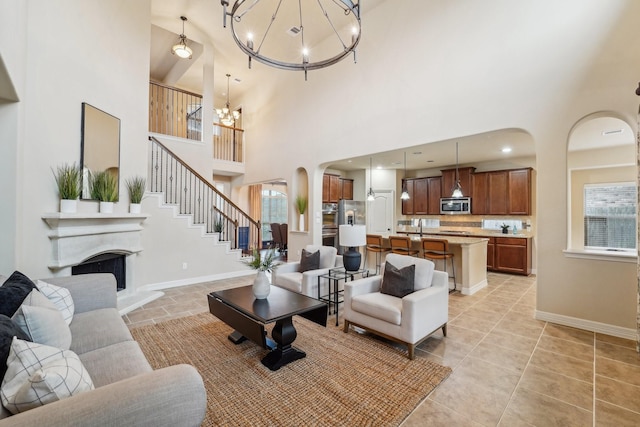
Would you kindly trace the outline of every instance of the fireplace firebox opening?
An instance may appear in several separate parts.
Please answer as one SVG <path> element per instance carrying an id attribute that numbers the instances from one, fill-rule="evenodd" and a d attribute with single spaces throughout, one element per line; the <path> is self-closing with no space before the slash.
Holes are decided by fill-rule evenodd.
<path id="1" fill-rule="evenodd" d="M 117 292 L 126 289 L 126 263 L 124 254 L 116 253 L 105 253 L 90 258 L 77 265 L 72 267 L 72 275 L 96 273 L 110 273 L 114 274 L 117 284 Z"/>

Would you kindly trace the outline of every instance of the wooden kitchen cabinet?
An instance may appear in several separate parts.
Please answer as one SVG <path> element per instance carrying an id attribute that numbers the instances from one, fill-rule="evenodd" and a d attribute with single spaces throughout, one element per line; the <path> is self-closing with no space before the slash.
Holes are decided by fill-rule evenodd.
<path id="1" fill-rule="evenodd" d="M 441 193 L 442 197 L 451 197 L 453 187 L 455 186 L 456 169 L 448 169 L 446 170 L 442 170 L 441 187 Z M 463 194 L 466 197 L 470 197 L 472 185 L 471 182 L 471 178 L 472 174 L 475 169 L 474 167 L 465 167 L 463 168 L 458 168 L 458 175 Z"/>
<path id="2" fill-rule="evenodd" d="M 471 196 L 472 200 L 472 214 L 481 215 L 485 214 L 496 215 L 531 215 L 531 182 L 532 168 L 521 169 L 481 172 L 472 174 Z"/>
<path id="3" fill-rule="evenodd" d="M 428 203 L 427 214 L 432 215 L 440 215 L 440 199 L 442 196 L 441 190 L 442 184 L 441 185 L 442 179 L 441 177 L 431 177 L 427 178 L 428 182 Z"/>
<path id="4" fill-rule="evenodd" d="M 339 175 L 325 174 L 323 176 L 323 188 L 322 199 L 323 203 L 337 203 L 340 199 L 353 200 L 353 180 L 351 179 L 341 178 Z"/>
<path id="5" fill-rule="evenodd" d="M 532 251 L 530 238 L 502 237 L 494 237 L 493 252 L 491 266 L 489 264 L 489 245 L 487 251 L 487 268 L 494 271 L 514 274 L 529 275 L 531 272 L 531 255 Z"/>
<path id="6" fill-rule="evenodd" d="M 481 173 L 473 173 L 471 179 L 471 213 L 475 215 L 480 215 L 489 214 L 488 177 L 488 173 L 483 172 Z"/>
<path id="7" fill-rule="evenodd" d="M 415 178 L 413 185 L 413 195 L 412 197 L 414 200 L 413 204 L 414 214 L 419 215 L 424 215 L 428 214 L 429 191 L 428 180 L 427 178 Z"/>
<path id="8" fill-rule="evenodd" d="M 489 214 L 508 214 L 508 171 L 493 171 L 488 173 L 488 206 Z"/>
<path id="9" fill-rule="evenodd" d="M 489 240 L 487 244 L 487 270 L 494 270 L 495 266 L 495 237 L 489 237 Z"/>
<path id="10" fill-rule="evenodd" d="M 415 179 L 409 178 L 411 179 L 403 179 L 402 185 L 405 186 L 410 197 L 406 200 L 402 200 L 402 215 L 414 215 L 414 203 L 415 199 L 414 190 L 414 183 Z"/>
<path id="11" fill-rule="evenodd" d="M 509 203 L 508 208 L 509 214 L 514 215 L 530 215 L 531 209 L 531 168 L 526 169 L 512 170 L 508 171 L 508 199 Z"/>
<path id="12" fill-rule="evenodd" d="M 341 192 L 341 198 L 345 200 L 353 200 L 353 179 L 348 179 L 342 178 L 340 179 L 342 191 Z"/>
<path id="13" fill-rule="evenodd" d="M 441 177 L 426 177 L 422 178 L 411 178 L 403 179 L 403 185 L 405 185 L 410 198 L 407 200 L 402 200 L 402 211 L 403 215 L 419 215 L 440 214 L 441 181 Z"/>

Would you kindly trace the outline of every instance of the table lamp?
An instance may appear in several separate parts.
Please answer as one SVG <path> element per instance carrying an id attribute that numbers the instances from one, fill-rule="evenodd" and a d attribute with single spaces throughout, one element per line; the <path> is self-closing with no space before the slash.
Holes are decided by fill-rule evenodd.
<path id="1" fill-rule="evenodd" d="M 366 225 L 339 225 L 339 244 L 342 246 L 348 247 L 348 251 L 343 253 L 343 263 L 346 271 L 356 271 L 360 268 L 361 260 L 361 254 L 357 251 L 357 247 L 366 245 Z"/>

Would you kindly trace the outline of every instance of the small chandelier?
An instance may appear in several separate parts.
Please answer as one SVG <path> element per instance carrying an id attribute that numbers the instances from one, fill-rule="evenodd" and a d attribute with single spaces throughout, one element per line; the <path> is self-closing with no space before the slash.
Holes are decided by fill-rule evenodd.
<path id="1" fill-rule="evenodd" d="M 176 55 L 183 59 L 192 59 L 192 49 L 187 46 L 187 39 L 184 33 L 184 24 L 187 19 L 184 15 L 179 18 L 183 21 L 183 27 L 182 32 L 179 36 L 180 41 L 172 47 L 172 54 Z"/>
<path id="2" fill-rule="evenodd" d="M 224 108 L 220 109 L 216 109 L 216 112 L 220 120 L 224 125 L 229 126 L 233 126 L 236 120 L 240 119 L 240 112 L 236 110 L 231 111 L 230 107 L 229 96 L 229 82 L 230 74 L 226 74 L 227 80 L 227 100 Z"/>
<path id="3" fill-rule="evenodd" d="M 452 198 L 459 198 L 463 197 L 462 189 L 460 183 L 458 171 L 458 142 L 456 142 L 456 170 L 455 183 L 452 189 Z"/>
<path id="4" fill-rule="evenodd" d="M 406 176 L 406 152 L 404 152 L 404 172 L 403 183 L 402 187 L 401 200 L 409 200 L 410 196 L 407 189 Z"/>
<path id="5" fill-rule="evenodd" d="M 232 37 L 238 46 L 248 57 L 249 69 L 253 59 L 269 66 L 287 70 L 304 71 L 306 81 L 307 71 L 324 68 L 335 64 L 353 52 L 354 64 L 356 60 L 355 49 L 361 38 L 361 28 L 359 0 L 318 0 L 314 2 L 305 2 L 304 17 L 301 1 L 294 2 L 253 0 L 250 5 L 246 0 L 236 0 L 228 13 L 229 0 L 221 0 L 223 10 L 223 25 L 226 29 L 227 16 L 230 17 Z M 310 52 L 310 47 L 317 47 L 319 51 L 322 42 L 324 54 Z M 254 34 L 258 36 L 254 43 Z M 297 20 L 293 25 L 291 19 Z"/>
<path id="6" fill-rule="evenodd" d="M 375 194 L 372 189 L 372 159 L 370 156 L 370 186 L 369 190 L 367 194 L 367 201 L 375 201 Z"/>

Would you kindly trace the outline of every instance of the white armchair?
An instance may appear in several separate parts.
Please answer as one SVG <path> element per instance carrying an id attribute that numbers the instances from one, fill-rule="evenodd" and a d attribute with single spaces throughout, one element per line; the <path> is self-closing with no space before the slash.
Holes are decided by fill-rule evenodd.
<path id="1" fill-rule="evenodd" d="M 407 345 L 409 358 L 414 360 L 414 350 L 417 345 L 438 329 L 442 328 L 445 337 L 448 318 L 448 277 L 446 273 L 434 270 L 434 263 L 428 260 L 404 255 L 388 254 L 385 260 L 399 269 L 415 263 L 414 292 L 400 298 L 379 292 L 383 275 L 364 278 L 346 283 L 344 297 L 344 332 L 347 333 L 351 324 L 381 336 Z"/>
<path id="2" fill-rule="evenodd" d="M 272 273 L 272 284 L 314 298 L 318 298 L 318 277 L 323 274 L 327 274 L 329 269 L 343 266 L 342 256 L 338 255 L 336 247 L 313 245 L 306 245 L 305 250 L 312 253 L 320 250 L 320 268 L 316 270 L 305 271 L 304 273 L 299 272 L 300 262 L 291 262 L 279 265 Z M 328 286 L 327 281 L 321 279 L 321 285 L 324 296 L 327 292 Z"/>

